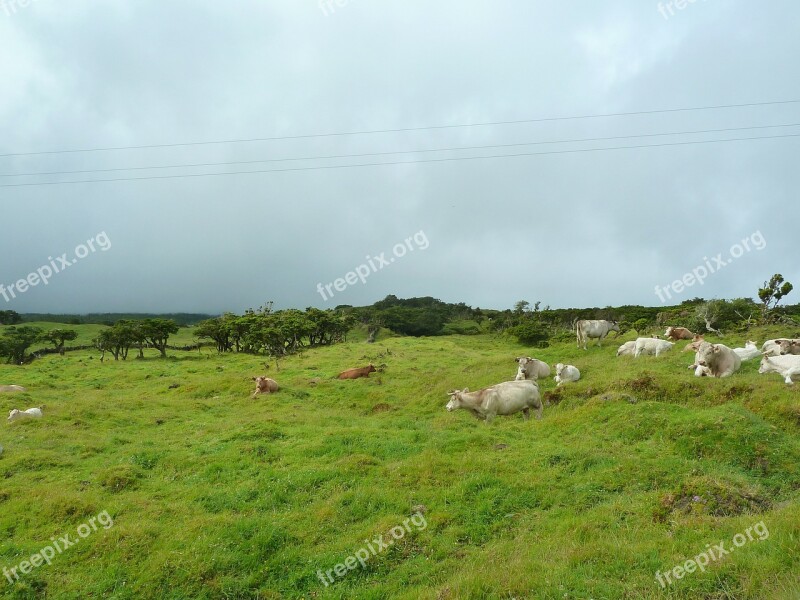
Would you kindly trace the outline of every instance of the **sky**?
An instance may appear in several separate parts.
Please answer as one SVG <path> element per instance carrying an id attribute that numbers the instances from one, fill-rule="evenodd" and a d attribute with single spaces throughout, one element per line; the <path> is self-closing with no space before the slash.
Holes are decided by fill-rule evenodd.
<path id="1" fill-rule="evenodd" d="M 693 298 L 753 297 L 763 281 L 778 271 L 800 288 L 798 256 L 800 124 L 800 55 L 800 5 L 789 0 L 685 0 L 462 1 L 273 0 L 214 2 L 199 0 L 0 0 L 0 310 L 23 312 L 239 312 L 273 300 L 277 308 L 371 304 L 387 295 L 426 296 L 487 308 L 509 308 L 520 299 L 556 308 L 639 304 L 658 306 Z"/>

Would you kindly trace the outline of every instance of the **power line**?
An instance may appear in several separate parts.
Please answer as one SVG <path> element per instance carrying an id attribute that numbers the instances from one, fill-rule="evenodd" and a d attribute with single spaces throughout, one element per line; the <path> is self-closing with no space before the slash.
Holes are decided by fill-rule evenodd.
<path id="1" fill-rule="evenodd" d="M 512 143 L 504 144 L 469 146 L 377 152 L 369 153 L 348 154 L 302 157 L 291 157 L 255 160 L 146 166 L 83 170 L 41 172 L 13 174 L 0 174 L 0 177 L 22 177 L 83 174 L 164 169 L 243 165 L 295 161 L 338 159 L 345 158 L 360 158 L 374 156 L 472 150 L 517 147 L 551 144 L 573 143 L 681 135 L 716 133 L 736 131 L 765 129 L 800 126 L 800 123 L 782 124 L 675 132 L 671 132 L 574 139 Z"/>
<path id="2" fill-rule="evenodd" d="M 721 105 L 637 111 L 528 119 L 460 124 L 413 127 L 373 130 L 364 130 L 281 136 L 222 140 L 127 146 L 105 147 L 28 152 L 19 152 L 0 154 L 0 158 L 11 157 L 113 151 L 228 144 L 331 137 L 407 132 L 417 131 L 504 125 L 574 120 L 641 115 L 751 107 L 800 103 L 800 99 Z"/>
<path id="3" fill-rule="evenodd" d="M 462 161 L 549 155 L 649 148 L 743 141 L 800 137 L 800 133 L 750 137 L 695 141 L 667 142 L 658 144 L 564 150 L 466 157 L 451 157 L 389 162 L 360 163 L 354 164 L 317 166 L 214 173 L 185 174 L 84 180 L 7 184 L 0 184 L 0 188 L 42 186 L 131 181 L 190 178 L 235 175 L 324 170 L 366 167 Z"/>

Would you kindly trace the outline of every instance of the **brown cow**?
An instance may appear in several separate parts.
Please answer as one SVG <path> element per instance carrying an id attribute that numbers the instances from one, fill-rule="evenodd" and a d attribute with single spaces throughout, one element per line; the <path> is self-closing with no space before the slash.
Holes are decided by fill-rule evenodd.
<path id="1" fill-rule="evenodd" d="M 681 340 L 692 340 L 696 335 L 686 328 L 680 327 L 668 327 L 665 332 L 666 339 L 674 341 Z"/>
<path id="2" fill-rule="evenodd" d="M 256 388 L 253 394 L 252 398 L 256 398 L 260 394 L 266 393 L 266 394 L 278 392 L 279 386 L 275 380 L 262 376 L 252 378 L 256 383 Z"/>
<path id="3" fill-rule="evenodd" d="M 376 372 L 377 370 L 371 362 L 368 366 L 364 367 L 356 368 L 352 368 L 344 371 L 338 375 L 338 379 L 342 380 L 349 379 L 355 379 L 363 377 L 368 377 L 370 372 Z"/>
<path id="4" fill-rule="evenodd" d="M 692 342 L 688 343 L 684 348 L 683 352 L 689 351 L 696 352 L 699 348 L 700 344 L 704 341 L 704 335 L 695 335 Z"/>

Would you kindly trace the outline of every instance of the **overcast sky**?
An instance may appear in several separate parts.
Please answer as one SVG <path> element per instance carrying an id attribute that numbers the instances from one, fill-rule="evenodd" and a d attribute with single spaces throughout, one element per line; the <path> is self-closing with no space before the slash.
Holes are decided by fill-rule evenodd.
<path id="1" fill-rule="evenodd" d="M 306 0 L 209 2 L 201 0 L 0 0 L 0 155 L 0 174 L 80 171 L 516 144 L 800 123 L 800 103 L 342 136 L 298 137 L 316 134 L 413 128 L 779 101 L 800 100 L 800 5 L 790 0 L 698 0 L 680 9 L 653 1 L 419 0 Z M 151 311 L 235 312 L 273 299 L 278 307 L 363 305 L 390 295 L 427 296 L 488 308 L 506 308 L 522 298 L 556 307 L 662 303 L 655 291 L 722 253 L 727 266 L 672 299 L 754 296 L 757 287 L 775 271 L 800 285 L 798 250 L 800 137 L 497 158 L 325 169 L 321 166 L 544 152 L 800 133 L 792 127 L 349 158 L 0 178 L 2 184 L 285 169 L 281 172 L 0 188 L 0 282 L 7 288 L 66 253 L 72 263 L 77 246 L 105 232 L 86 255 L 48 281 L 0 299 L 0 308 L 28 312 Z M 328 288 L 327 301 L 318 291 L 369 260 L 367 282 Z M 156 148 L 22 155 L 46 151 L 173 144 Z M 179 143 L 296 136 L 289 140 L 174 146 Z M 731 260 L 729 248 L 747 237 L 751 249 Z M 410 238 L 403 257 L 392 249 Z"/>

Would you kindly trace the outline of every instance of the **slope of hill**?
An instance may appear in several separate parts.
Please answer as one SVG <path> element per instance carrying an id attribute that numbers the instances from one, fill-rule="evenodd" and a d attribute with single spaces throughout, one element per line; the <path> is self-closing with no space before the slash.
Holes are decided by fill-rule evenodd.
<path id="1" fill-rule="evenodd" d="M 24 367 L 0 365 L 0 383 L 26 385 L 28 393 L 0 396 L 2 410 L 45 404 L 44 419 L 3 425 L 0 434 L 0 567 L 15 567 L 59 536 L 71 534 L 95 515 L 107 510 L 113 521 L 12 584 L 0 577 L 2 597 L 225 598 L 583 598 L 796 598 L 800 593 L 800 388 L 790 388 L 776 375 L 758 375 L 758 361 L 745 363 L 741 372 L 728 380 L 696 379 L 686 368 L 692 357 L 676 350 L 662 358 L 615 357 L 617 345 L 632 335 L 583 352 L 571 342 L 533 351 L 501 337 L 390 338 L 371 345 L 356 341 L 292 356 L 267 372 L 283 385 L 279 394 L 251 399 L 251 376 L 264 373 L 264 357 L 175 351 L 170 358 L 98 363 L 96 351 L 46 357 Z M 490 427 L 464 412 L 446 413 L 447 389 L 476 388 L 515 377 L 515 356 L 530 354 L 552 363 L 567 362 L 580 366 L 584 380 L 556 391 L 551 379 L 540 384 L 551 403 L 541 421 L 499 416 Z M 425 528 L 417 527 L 327 585 L 319 578 L 419 511 L 424 511 Z M 655 577 L 723 542 L 732 552 L 662 589 Z M 386 368 L 367 379 L 338 382 L 336 372 L 371 361 Z M 730 540 L 761 522 L 768 535 L 735 548 Z M 738 346 L 745 337 L 724 340 Z"/>

